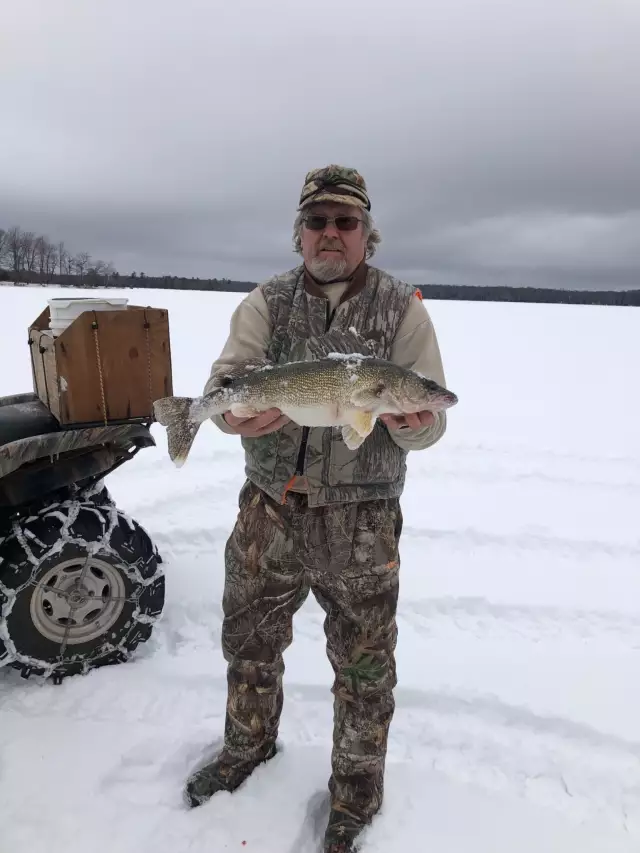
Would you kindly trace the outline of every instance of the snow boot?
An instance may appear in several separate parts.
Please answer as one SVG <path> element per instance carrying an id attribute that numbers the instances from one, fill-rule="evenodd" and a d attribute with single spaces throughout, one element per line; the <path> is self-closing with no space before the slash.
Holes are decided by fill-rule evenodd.
<path id="1" fill-rule="evenodd" d="M 331 809 L 324 840 L 323 853 L 355 853 L 358 849 L 357 840 L 360 834 L 365 827 L 364 823 L 356 818 L 335 809 Z"/>
<path id="2" fill-rule="evenodd" d="M 270 743 L 265 748 L 263 754 L 252 760 L 244 760 L 231 757 L 223 750 L 215 760 L 193 773 L 187 780 L 184 791 L 185 799 L 190 807 L 196 807 L 203 804 L 219 791 L 234 792 L 252 774 L 256 767 L 274 757 L 277 751 L 275 743 Z"/>

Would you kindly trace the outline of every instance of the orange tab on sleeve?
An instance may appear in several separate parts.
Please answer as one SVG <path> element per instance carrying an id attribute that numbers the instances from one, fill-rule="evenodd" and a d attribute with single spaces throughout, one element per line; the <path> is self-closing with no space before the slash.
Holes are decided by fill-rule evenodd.
<path id="1" fill-rule="evenodd" d="M 420 289 L 416 289 L 415 294 L 419 300 L 423 301 L 423 295 Z"/>

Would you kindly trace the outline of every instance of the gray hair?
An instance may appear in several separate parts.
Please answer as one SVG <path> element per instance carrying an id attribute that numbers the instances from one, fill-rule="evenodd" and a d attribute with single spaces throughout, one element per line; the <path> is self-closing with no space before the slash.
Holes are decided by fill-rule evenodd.
<path id="1" fill-rule="evenodd" d="M 375 254 L 377 245 L 381 242 L 381 236 L 379 230 L 375 227 L 373 219 L 369 211 L 362 209 L 362 226 L 367 239 L 366 244 L 366 258 L 370 258 Z M 298 213 L 295 219 L 293 229 L 293 250 L 298 254 L 302 254 L 301 235 L 304 217 L 308 211 L 304 210 Z"/>

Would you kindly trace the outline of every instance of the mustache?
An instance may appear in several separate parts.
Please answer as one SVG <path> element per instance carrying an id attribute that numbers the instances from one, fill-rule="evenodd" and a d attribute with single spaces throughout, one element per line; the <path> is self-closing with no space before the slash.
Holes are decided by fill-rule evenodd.
<path id="1" fill-rule="evenodd" d="M 318 248 L 318 251 L 326 250 L 330 250 L 343 251 L 342 245 L 338 243 L 328 242 L 325 241 L 320 244 Z"/>

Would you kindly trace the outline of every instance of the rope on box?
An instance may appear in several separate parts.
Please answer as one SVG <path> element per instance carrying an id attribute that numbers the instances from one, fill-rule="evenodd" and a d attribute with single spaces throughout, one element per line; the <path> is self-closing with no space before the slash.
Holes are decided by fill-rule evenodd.
<path id="1" fill-rule="evenodd" d="M 104 387 L 104 381 L 102 365 L 100 354 L 100 350 L 98 334 L 98 324 L 95 310 L 93 310 L 94 318 L 92 325 L 96 354 L 96 358 L 98 370 L 100 385 L 101 398 L 104 422 L 106 427 L 108 424 L 106 402 Z"/>
<path id="2" fill-rule="evenodd" d="M 150 324 L 147 318 L 147 312 L 145 308 L 144 315 L 144 326 L 146 338 L 147 360 L 148 387 L 149 399 L 149 407 L 150 417 L 153 417 L 153 405 L 152 382 L 151 357 L 150 352 L 150 332 L 149 334 Z"/>

